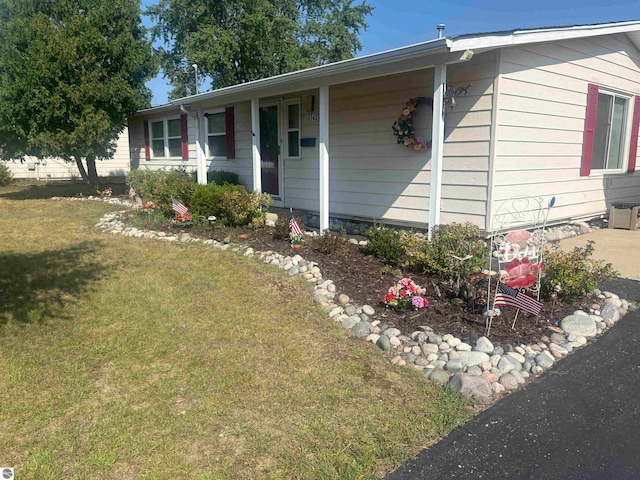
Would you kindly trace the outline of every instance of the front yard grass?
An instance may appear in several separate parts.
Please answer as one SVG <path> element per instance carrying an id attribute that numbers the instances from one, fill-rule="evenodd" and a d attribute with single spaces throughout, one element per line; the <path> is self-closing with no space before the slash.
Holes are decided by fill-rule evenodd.
<path id="1" fill-rule="evenodd" d="M 93 226 L 102 214 L 117 207 L 101 203 L 31 200 L 23 187 L 0 188 L 0 466 L 15 466 L 17 479 L 147 478 L 152 479 L 238 479 L 273 478 L 344 479 L 378 478 L 467 419 L 473 413 L 467 399 L 424 382 L 419 372 L 391 367 L 385 354 L 371 345 L 348 337 L 313 305 L 307 284 L 286 278 L 281 271 L 229 253 L 194 244 L 173 244 L 103 235 Z"/>

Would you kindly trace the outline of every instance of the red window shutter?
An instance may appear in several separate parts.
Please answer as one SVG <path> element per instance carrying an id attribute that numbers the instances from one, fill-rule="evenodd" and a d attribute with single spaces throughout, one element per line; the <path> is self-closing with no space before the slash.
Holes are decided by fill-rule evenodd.
<path id="1" fill-rule="evenodd" d="M 593 84 L 588 85 L 587 103 L 583 143 L 582 156 L 580 174 L 582 176 L 589 176 L 591 170 L 594 142 L 595 131 L 598 103 L 598 86 Z"/>
<path id="2" fill-rule="evenodd" d="M 632 173 L 635 171 L 637 154 L 638 140 L 638 136 L 640 124 L 640 96 L 635 96 L 633 115 L 632 127 L 631 132 L 631 137 L 629 157 L 628 166 L 628 173 Z"/>
<path id="3" fill-rule="evenodd" d="M 145 160 L 148 161 L 150 160 L 150 152 L 149 131 L 149 122 L 145 120 L 143 123 L 144 137 Z"/>
<path id="4" fill-rule="evenodd" d="M 227 107 L 225 110 L 225 121 L 226 141 L 227 159 L 235 159 L 235 144 L 234 111 L 234 107 Z"/>
<path id="5" fill-rule="evenodd" d="M 182 160 L 188 160 L 189 156 L 189 152 L 188 129 L 188 119 L 187 114 L 183 114 L 180 116 L 181 134 L 181 142 Z"/>

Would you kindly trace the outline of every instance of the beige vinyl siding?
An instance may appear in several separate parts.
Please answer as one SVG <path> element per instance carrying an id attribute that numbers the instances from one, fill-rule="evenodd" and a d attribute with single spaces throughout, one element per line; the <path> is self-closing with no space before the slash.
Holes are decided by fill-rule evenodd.
<path id="1" fill-rule="evenodd" d="M 10 161 L 6 163 L 16 178 L 27 179 L 68 179 L 81 177 L 75 162 L 66 162 L 60 158 L 45 157 L 42 161 L 35 157 L 26 157 L 23 162 L 16 160 Z M 96 168 L 99 176 L 124 176 L 130 169 L 129 138 L 128 130 L 125 128 L 117 140 L 116 145 L 116 150 L 112 159 L 104 160 L 96 160 Z M 30 164 L 34 165 L 36 169 L 31 171 L 29 169 Z"/>
<path id="2" fill-rule="evenodd" d="M 380 220 L 388 223 L 411 224 L 426 227 L 429 215 L 430 169 L 430 152 L 414 152 L 396 143 L 391 127 L 408 98 L 433 95 L 433 69 L 417 71 L 332 86 L 330 90 L 329 205 L 330 215 Z M 442 223 L 469 221 L 482 226 L 485 218 L 493 83 L 495 71 L 494 54 L 476 55 L 474 62 L 449 67 L 448 80 L 457 84 L 474 84 L 467 97 L 457 99 L 456 108 L 446 110 L 442 197 Z M 302 148 L 302 160 L 287 160 L 285 164 L 285 206 L 317 211 L 319 203 L 318 145 L 314 148 Z M 414 117 L 417 136 L 431 138 L 432 110 L 425 105 L 419 105 Z M 302 123 L 302 137 L 318 137 L 318 123 Z"/>
<path id="3" fill-rule="evenodd" d="M 505 200 L 518 196 L 556 197 L 556 205 L 550 213 L 550 221 L 556 221 L 600 215 L 606 212 L 612 202 L 640 202 L 640 173 L 593 173 L 588 177 L 580 177 L 580 169 L 588 83 L 594 83 L 601 87 L 620 91 L 632 95 L 640 94 L 640 53 L 623 34 L 508 48 L 501 50 L 500 77 L 494 167 L 493 211 Z M 634 108 L 632 99 L 628 108 Z"/>

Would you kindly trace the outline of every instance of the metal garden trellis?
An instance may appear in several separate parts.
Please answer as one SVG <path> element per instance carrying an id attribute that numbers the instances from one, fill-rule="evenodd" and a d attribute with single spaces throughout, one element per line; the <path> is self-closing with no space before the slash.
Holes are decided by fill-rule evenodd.
<path id="1" fill-rule="evenodd" d="M 521 291 L 527 291 L 534 294 L 539 301 L 542 272 L 542 262 L 544 254 L 545 232 L 550 210 L 555 204 L 555 197 L 551 197 L 545 205 L 544 198 L 540 197 L 523 196 L 510 199 L 503 202 L 493 216 L 491 226 L 489 266 L 490 271 L 495 256 L 497 264 L 497 278 L 494 285 L 490 275 L 487 290 L 487 318 L 486 322 L 487 336 L 490 334 L 494 313 L 496 297 L 503 267 L 507 268 L 515 262 L 519 265 L 525 258 L 528 265 L 538 265 L 531 271 L 537 275 L 533 284 L 520 287 Z M 516 312 L 512 327 L 514 329 L 518 316 L 519 308 Z"/>

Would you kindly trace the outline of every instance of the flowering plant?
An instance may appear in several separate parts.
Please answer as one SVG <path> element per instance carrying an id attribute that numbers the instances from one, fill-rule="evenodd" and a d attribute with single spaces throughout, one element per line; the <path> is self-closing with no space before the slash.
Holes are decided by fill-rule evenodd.
<path id="1" fill-rule="evenodd" d="M 100 191 L 100 196 L 104 198 L 107 197 L 111 197 L 112 195 L 112 189 L 111 187 L 107 187 L 106 189 L 101 192 Z"/>
<path id="2" fill-rule="evenodd" d="M 150 214 L 151 213 L 152 213 L 156 206 L 154 202 L 150 201 L 141 206 L 140 208 L 145 212 Z"/>
<path id="3" fill-rule="evenodd" d="M 415 132 L 412 121 L 412 116 L 417 107 L 418 103 L 430 103 L 432 107 L 432 99 L 424 97 L 410 98 L 405 105 L 401 114 L 396 119 L 392 127 L 395 136 L 397 144 L 404 144 L 407 148 L 418 151 L 426 151 L 431 145 L 431 141 L 426 141 L 420 137 L 415 137 Z"/>
<path id="4" fill-rule="evenodd" d="M 173 221 L 181 223 L 186 222 L 191 222 L 193 218 L 191 213 L 187 212 L 183 214 L 176 214 Z"/>
<path id="5" fill-rule="evenodd" d="M 397 308 L 404 309 L 419 309 L 427 307 L 429 303 L 427 299 L 422 296 L 426 293 L 426 289 L 422 288 L 409 278 L 402 278 L 396 285 L 389 288 L 388 292 L 384 297 L 384 304 Z"/>

